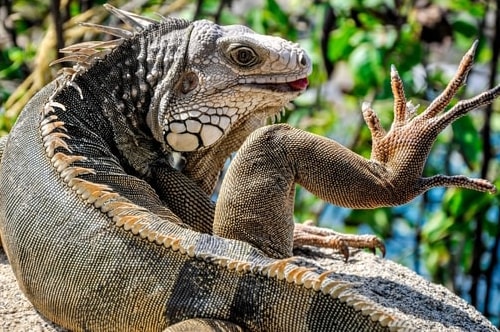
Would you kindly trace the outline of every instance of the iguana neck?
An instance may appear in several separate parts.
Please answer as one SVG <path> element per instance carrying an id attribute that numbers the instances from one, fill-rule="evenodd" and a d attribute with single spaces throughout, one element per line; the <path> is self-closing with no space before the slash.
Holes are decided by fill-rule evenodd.
<path id="1" fill-rule="evenodd" d="M 209 195 L 213 193 L 221 172 L 227 159 L 231 156 L 231 154 L 239 149 L 249 135 L 264 124 L 266 119 L 265 114 L 273 111 L 264 111 L 260 113 L 264 116 L 259 116 L 258 109 L 252 116 L 248 116 L 237 123 L 223 140 L 208 148 L 185 155 L 186 163 L 183 172 L 189 177 L 194 180 L 203 191 Z"/>
<path id="2" fill-rule="evenodd" d="M 148 177 L 151 164 L 161 159 L 169 158 L 170 153 L 164 149 L 163 144 L 156 139 L 147 118 L 155 118 L 161 105 L 157 102 L 158 96 L 163 91 L 171 91 L 178 75 L 179 67 L 183 66 L 183 57 L 174 55 L 178 50 L 177 46 L 169 47 L 170 44 L 177 45 L 176 39 L 183 35 L 185 40 L 186 32 L 169 33 L 167 37 L 160 38 L 155 36 L 163 32 L 157 26 L 146 33 L 140 34 L 129 40 L 124 40 L 122 44 L 103 59 L 95 62 L 89 69 L 77 76 L 69 86 L 75 88 L 82 98 L 87 98 L 86 93 L 91 94 L 96 103 L 102 108 L 102 112 L 112 130 L 113 140 L 121 155 L 121 159 L 141 177 Z M 162 130 L 156 126 L 154 130 Z"/>

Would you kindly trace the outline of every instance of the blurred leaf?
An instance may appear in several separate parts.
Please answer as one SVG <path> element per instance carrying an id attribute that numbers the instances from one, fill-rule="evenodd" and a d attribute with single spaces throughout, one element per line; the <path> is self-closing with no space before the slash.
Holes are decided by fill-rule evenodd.
<path id="1" fill-rule="evenodd" d="M 437 212 L 430 217 L 426 222 L 422 228 L 422 236 L 427 242 L 431 243 L 435 243 L 450 235 L 449 233 L 449 229 L 453 224 L 453 218 L 448 217 L 444 212 Z"/>
<path id="2" fill-rule="evenodd" d="M 478 36 L 478 32 L 477 23 L 470 15 L 461 15 L 456 18 L 456 19 L 452 24 L 453 29 L 454 33 L 457 33 L 471 39 L 475 38 Z"/>
<path id="3" fill-rule="evenodd" d="M 481 138 L 477 130 L 474 125 L 470 116 L 465 116 L 455 121 L 452 125 L 453 133 L 453 140 L 458 144 L 459 150 L 463 157 L 470 170 L 478 167 L 480 154 L 481 154 L 482 146 Z"/>
<path id="4" fill-rule="evenodd" d="M 357 46 L 352 52 L 349 57 L 349 65 L 350 69 L 353 73 L 356 85 L 355 89 L 355 93 L 362 96 L 367 94 L 368 91 L 379 85 L 383 78 L 380 72 L 381 64 L 381 54 L 372 44 L 364 43 Z"/>
<path id="5" fill-rule="evenodd" d="M 361 225 L 368 225 L 373 229 L 374 233 L 378 234 L 384 238 L 388 238 L 392 235 L 391 232 L 391 226 L 392 222 L 395 217 L 391 208 L 379 208 L 377 209 L 369 209 L 371 210 L 363 209 L 353 210 L 345 220 L 346 226 L 353 227 L 358 227 Z"/>
<path id="6" fill-rule="evenodd" d="M 267 10 L 271 13 L 275 23 L 282 26 L 287 26 L 288 24 L 288 15 L 283 11 L 278 3 L 274 0 L 267 0 Z"/>
<path id="7" fill-rule="evenodd" d="M 485 12 L 486 7 L 484 2 L 479 2 L 468 0 L 448 0 L 445 4 L 449 9 L 451 11 L 464 15 L 470 16 L 481 19 L 484 18 Z"/>
<path id="8" fill-rule="evenodd" d="M 330 34 L 328 53 L 329 59 L 333 61 L 337 61 L 341 59 L 346 59 L 349 54 L 353 51 L 354 47 L 351 43 L 351 39 L 353 34 L 357 32 L 357 28 L 352 20 L 347 20 L 343 25 L 331 33 Z"/>
<path id="9" fill-rule="evenodd" d="M 428 270 L 431 274 L 436 274 L 439 269 L 447 264 L 450 260 L 450 255 L 448 250 L 443 244 L 439 244 L 432 247 L 432 250 L 426 250 L 425 252 L 426 258 L 425 262 Z"/>
<path id="10" fill-rule="evenodd" d="M 22 49 L 18 47 L 12 47 L 4 51 L 3 49 L 0 55 L 0 79 L 11 79 L 20 78 L 24 75 L 21 69 L 25 62 L 29 61 L 31 54 Z"/>
<path id="11" fill-rule="evenodd" d="M 464 219 L 473 219 L 475 215 L 491 206 L 492 203 L 495 197 L 489 194 L 465 189 L 448 189 L 443 198 L 442 204 L 451 217 L 460 217 Z"/>

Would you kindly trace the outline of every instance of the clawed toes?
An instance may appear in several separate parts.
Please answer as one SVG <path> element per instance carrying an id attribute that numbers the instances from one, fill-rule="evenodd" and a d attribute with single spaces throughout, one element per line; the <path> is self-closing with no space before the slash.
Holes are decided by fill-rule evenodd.
<path id="1" fill-rule="evenodd" d="M 343 256 L 345 261 L 348 261 L 350 254 L 350 248 L 363 249 L 370 249 L 375 254 L 378 248 L 382 254 L 382 257 L 385 257 L 386 249 L 382 240 L 373 235 L 361 235 L 345 234 L 322 228 L 301 224 L 303 225 L 296 225 L 294 233 L 294 247 L 298 247 L 303 245 L 307 245 L 338 250 Z"/>
<path id="2" fill-rule="evenodd" d="M 375 236 L 369 235 L 346 235 L 337 235 L 330 237 L 329 244 L 330 245 L 324 246 L 329 248 L 336 249 L 344 256 L 344 261 L 347 262 L 350 256 L 350 252 L 349 248 L 364 249 L 368 249 L 374 254 L 376 254 L 376 250 L 379 249 L 383 257 L 385 257 L 386 251 L 385 245 L 382 240 Z"/>
<path id="3" fill-rule="evenodd" d="M 386 252 L 386 248 L 384 243 L 383 242 L 383 241 L 376 237 L 374 237 L 374 245 L 371 249 L 374 255 L 375 253 L 376 255 L 376 249 L 378 248 L 380 251 L 382 255 L 382 257 L 385 257 Z"/>
<path id="4" fill-rule="evenodd" d="M 341 239 L 337 239 L 336 244 L 334 247 L 333 245 L 330 247 L 334 248 L 336 247 L 344 257 L 344 261 L 347 262 L 349 258 L 350 254 L 349 247 L 347 243 Z"/>
<path id="5" fill-rule="evenodd" d="M 377 237 L 373 235 L 349 235 L 345 234 L 346 238 L 343 239 L 349 247 L 361 249 L 370 249 L 373 254 L 376 254 L 376 250 L 379 249 L 383 257 L 385 257 L 386 251 L 385 245 L 382 240 Z"/>

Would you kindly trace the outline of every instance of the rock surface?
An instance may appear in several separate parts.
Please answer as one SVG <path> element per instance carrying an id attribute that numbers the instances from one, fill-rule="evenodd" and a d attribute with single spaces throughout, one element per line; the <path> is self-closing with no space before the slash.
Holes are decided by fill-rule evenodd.
<path id="1" fill-rule="evenodd" d="M 26 331 L 35 332 L 60 332 L 65 330 L 55 325 L 37 313 L 37 312 L 21 291 L 18 286 L 11 268 L 9 264 L 5 253 L 0 246 L 0 332 L 6 332 L 11 331 L 22 332 Z"/>
<path id="2" fill-rule="evenodd" d="M 368 298 L 374 298 L 389 311 L 402 318 L 406 317 L 413 327 L 419 326 L 422 331 L 499 331 L 491 323 L 469 304 L 443 287 L 429 282 L 419 276 L 411 270 L 389 260 L 385 260 L 366 252 L 357 252 L 350 257 L 349 264 L 344 264 L 342 260 L 331 259 L 333 252 L 325 253 L 315 251 L 315 260 L 317 265 L 332 271 L 339 270 L 329 277 L 343 281 L 350 282 L 359 294 Z M 5 253 L 0 246 L 0 332 L 21 331 L 65 332 L 66 330 L 52 323 L 39 314 L 23 294 L 19 288 Z M 299 254 L 306 254 L 311 257 L 311 252 L 299 250 Z"/>

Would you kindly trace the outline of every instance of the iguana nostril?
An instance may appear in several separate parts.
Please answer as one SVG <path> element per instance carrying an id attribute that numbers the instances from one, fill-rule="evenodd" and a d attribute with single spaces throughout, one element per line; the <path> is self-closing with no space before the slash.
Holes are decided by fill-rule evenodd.
<path id="1" fill-rule="evenodd" d="M 306 66 L 308 64 L 307 57 L 303 54 L 305 53 L 300 53 L 299 56 L 299 62 L 302 66 Z"/>

